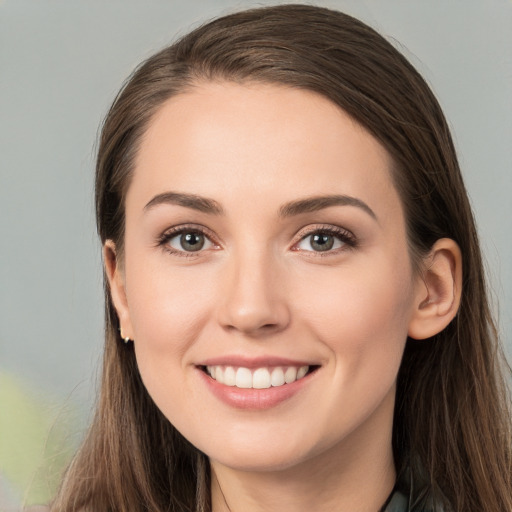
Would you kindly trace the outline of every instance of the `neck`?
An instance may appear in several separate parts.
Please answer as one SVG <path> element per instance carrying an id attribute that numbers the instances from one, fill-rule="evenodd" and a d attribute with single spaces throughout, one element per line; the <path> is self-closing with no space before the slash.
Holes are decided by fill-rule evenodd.
<path id="1" fill-rule="evenodd" d="M 215 461 L 210 461 L 212 473 L 212 512 L 280 512 L 291 509 L 295 512 L 344 512 L 378 512 L 392 490 L 396 478 L 391 445 L 392 421 L 387 422 L 390 428 L 382 429 L 382 417 L 379 422 L 370 421 L 365 427 L 350 435 L 337 445 L 285 469 L 259 471 L 243 470 L 226 467 Z"/>

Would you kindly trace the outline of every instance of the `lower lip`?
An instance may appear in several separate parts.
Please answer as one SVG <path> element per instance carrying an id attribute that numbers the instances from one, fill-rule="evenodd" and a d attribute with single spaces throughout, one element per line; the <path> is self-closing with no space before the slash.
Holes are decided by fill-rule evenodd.
<path id="1" fill-rule="evenodd" d="M 234 408 L 243 409 L 261 410 L 273 408 L 291 398 L 299 392 L 308 383 L 315 372 L 289 384 L 263 389 L 256 389 L 252 388 L 246 389 L 229 386 L 219 383 L 208 375 L 201 369 L 197 368 L 201 377 L 210 391 L 219 399 L 226 404 Z"/>

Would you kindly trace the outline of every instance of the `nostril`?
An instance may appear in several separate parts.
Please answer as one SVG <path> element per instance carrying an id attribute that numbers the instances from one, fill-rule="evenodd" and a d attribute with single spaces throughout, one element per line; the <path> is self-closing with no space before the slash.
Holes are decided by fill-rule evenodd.
<path id="1" fill-rule="evenodd" d="M 224 326 L 225 329 L 229 331 L 237 331 L 244 332 L 248 334 L 253 334 L 258 332 L 261 333 L 270 333 L 274 331 L 279 329 L 279 325 L 276 323 L 268 323 L 256 326 L 242 325 L 239 324 L 235 325 L 229 324 Z"/>
<path id="2" fill-rule="evenodd" d="M 284 303 L 276 304 L 276 300 L 266 297 L 261 294 L 254 294 L 250 295 L 247 293 L 233 296 L 227 297 L 225 302 L 220 304 L 218 310 L 218 320 L 224 329 L 230 332 L 238 331 L 252 336 L 263 335 L 267 335 L 283 329 L 289 324 L 290 316 L 288 309 Z"/>

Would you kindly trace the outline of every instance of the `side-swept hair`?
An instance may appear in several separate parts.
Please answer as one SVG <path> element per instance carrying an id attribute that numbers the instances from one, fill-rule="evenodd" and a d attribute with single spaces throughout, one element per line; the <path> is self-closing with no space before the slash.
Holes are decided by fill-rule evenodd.
<path id="1" fill-rule="evenodd" d="M 463 254 L 463 292 L 458 315 L 444 331 L 425 341 L 408 340 L 398 378 L 393 434 L 393 449 L 397 471 L 411 483 L 411 511 L 426 496 L 434 497 L 448 510 L 456 512 L 502 512 L 512 510 L 510 412 L 502 359 L 487 299 L 481 255 L 474 222 L 449 130 L 438 102 L 418 72 L 390 43 L 368 26 L 346 14 L 323 8 L 301 5 L 284 5 L 240 12 L 208 22 L 150 58 L 135 71 L 116 98 L 104 122 L 97 159 L 96 190 L 97 225 L 101 241 L 112 240 L 121 251 L 124 233 L 124 202 L 141 138 L 155 113 L 167 99 L 204 80 L 275 83 L 316 92 L 343 109 L 382 143 L 394 160 L 393 178 L 404 208 L 412 263 L 418 264 L 437 239 L 447 237 L 456 241 Z M 118 331 L 119 323 L 106 284 L 105 350 L 101 391 L 94 421 L 82 446 L 68 470 L 61 489 L 53 505 L 53 511 L 153 511 L 210 511 L 208 459 L 191 446 L 158 410 L 141 382 L 132 346 L 123 344 Z"/>

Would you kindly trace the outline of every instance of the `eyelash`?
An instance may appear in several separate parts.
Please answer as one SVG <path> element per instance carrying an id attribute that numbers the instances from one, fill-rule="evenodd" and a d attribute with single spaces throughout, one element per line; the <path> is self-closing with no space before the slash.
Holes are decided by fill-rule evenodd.
<path id="1" fill-rule="evenodd" d="M 317 225 L 316 227 L 310 228 L 303 232 L 299 232 L 300 237 L 298 242 L 294 243 L 292 250 L 299 251 L 297 247 L 304 240 L 315 235 L 326 235 L 331 236 L 339 240 L 342 244 L 340 248 L 326 250 L 325 252 L 319 251 L 303 251 L 309 253 L 308 255 L 312 257 L 327 257 L 331 255 L 334 255 L 347 250 L 356 248 L 358 244 L 356 237 L 349 231 L 340 227 L 329 225 L 321 226 L 323 225 Z"/>
<path id="2" fill-rule="evenodd" d="M 350 249 L 356 248 L 358 244 L 356 237 L 350 231 L 336 226 L 329 225 L 327 226 L 316 226 L 299 233 L 300 239 L 292 245 L 292 250 L 297 251 L 301 251 L 297 247 L 301 242 L 314 235 L 323 235 L 332 236 L 338 239 L 343 245 L 340 247 L 332 250 L 320 251 L 303 251 L 315 257 L 324 257 L 335 254 Z M 214 247 L 219 247 L 219 244 L 215 242 L 211 233 L 202 226 L 194 225 L 182 225 L 171 229 L 163 233 L 157 240 L 157 245 L 163 248 L 166 252 L 179 257 L 196 257 L 202 250 L 194 251 L 184 251 L 173 249 L 168 243 L 177 236 L 187 233 L 193 234 L 194 233 L 202 235 L 210 241 Z"/>

